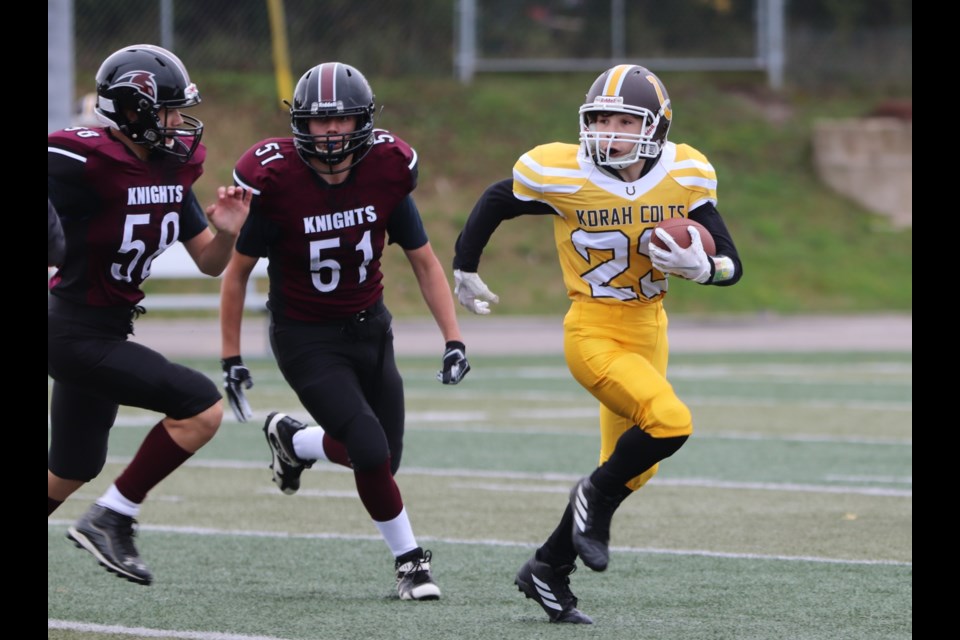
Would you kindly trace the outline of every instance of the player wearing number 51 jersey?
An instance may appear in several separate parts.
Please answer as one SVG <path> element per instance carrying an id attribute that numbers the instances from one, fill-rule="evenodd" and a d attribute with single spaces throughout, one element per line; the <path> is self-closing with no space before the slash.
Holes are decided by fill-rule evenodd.
<path id="1" fill-rule="evenodd" d="M 214 276 L 221 274 L 248 213 L 251 195 L 236 186 L 218 188 L 218 202 L 202 210 L 191 188 L 201 174 L 205 151 L 200 142 L 204 124 L 182 111 L 200 103 L 199 93 L 178 56 L 152 44 L 125 47 L 105 59 L 97 74 L 97 115 L 104 127 L 74 127 L 48 135 L 48 199 L 62 219 L 67 251 L 50 283 L 48 302 L 48 374 L 53 379 L 48 460 L 48 516 L 70 495 L 101 472 L 106 460 L 108 437 L 121 405 L 151 410 L 164 416 L 149 432 L 130 464 L 88 511 L 68 531 L 67 537 L 77 546 L 90 552 L 107 570 L 136 583 L 149 585 L 153 577 L 133 543 L 135 519 L 148 492 L 213 437 L 223 418 L 222 398 L 216 386 L 203 373 L 171 362 L 151 348 L 127 340 L 137 316 L 144 311 L 141 284 L 149 277 L 153 260 L 174 243 L 182 242 L 201 273 Z"/>
<path id="2" fill-rule="evenodd" d="M 426 237 L 423 226 L 409 195 L 417 184 L 417 153 L 404 141 L 386 130 L 372 130 L 372 144 L 363 160 L 351 170 L 349 181 L 331 187 L 299 155 L 292 138 L 268 138 L 246 152 L 237 162 L 234 175 L 237 184 L 250 188 L 254 194 L 253 212 L 238 242 L 239 252 L 267 258 L 270 278 L 269 308 L 276 319 L 304 322 L 329 322 L 346 319 L 378 302 L 383 290 L 380 260 L 387 238 L 404 248 L 421 247 Z"/>
<path id="3" fill-rule="evenodd" d="M 401 464 L 405 416 L 403 384 L 393 353 L 392 317 L 383 301 L 381 258 L 387 242 L 400 246 L 409 261 L 422 294 L 446 342 L 439 381 L 456 385 L 469 370 L 449 284 L 430 243 L 411 194 L 417 184 L 418 156 L 408 144 L 391 132 L 374 128 L 374 93 L 361 72 L 349 65 L 331 61 L 308 70 L 297 83 L 290 111 L 293 138 L 272 138 L 257 143 L 240 158 L 235 169 L 235 182 L 254 191 L 251 212 L 223 281 L 221 311 L 223 366 L 226 391 L 238 421 L 253 417 L 243 389 L 252 387 L 252 378 L 240 355 L 240 331 L 244 295 L 251 270 L 261 256 L 268 259 L 270 328 L 270 343 L 282 374 L 317 425 L 311 427 L 280 413 L 269 413 L 263 427 L 272 458 L 273 480 L 285 495 L 299 490 L 301 472 L 320 459 L 352 468 L 361 502 L 393 554 L 398 598 L 408 600 L 429 600 L 441 597 L 431 572 L 431 553 L 418 545 L 394 476 Z"/>
<path id="4" fill-rule="evenodd" d="M 490 313 L 490 304 L 499 301 L 476 273 L 483 250 L 501 221 L 527 214 L 552 216 L 555 242 L 571 306 L 564 320 L 564 350 L 567 364 L 576 380 L 600 401 L 600 465 L 573 487 L 557 528 L 516 575 L 515 585 L 543 608 L 552 622 L 591 623 L 568 586 L 578 556 L 593 571 L 607 569 L 610 522 L 619 504 L 656 474 L 659 462 L 679 450 L 693 430 L 691 413 L 667 381 L 667 318 L 662 305 L 670 273 L 702 284 L 731 285 L 743 274 L 736 248 L 717 210 L 717 177 L 708 159 L 691 147 L 666 141 L 674 110 L 661 80 L 644 67 L 619 64 L 600 75 L 591 86 L 580 109 L 580 144 L 547 143 L 523 154 L 515 164 L 512 178 L 493 184 L 479 199 L 458 238 L 454 263 L 457 298 L 468 310 L 483 315 Z M 715 238 L 717 255 L 707 257 L 695 229 L 688 249 L 683 249 L 662 229 L 653 230 L 658 221 L 684 216 L 703 224 Z M 655 231 L 670 250 L 660 250 L 649 241 Z"/>

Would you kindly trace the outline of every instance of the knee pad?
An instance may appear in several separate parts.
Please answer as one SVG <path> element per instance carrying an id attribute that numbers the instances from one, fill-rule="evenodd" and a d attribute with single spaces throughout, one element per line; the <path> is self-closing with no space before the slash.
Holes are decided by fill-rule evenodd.
<path id="1" fill-rule="evenodd" d="M 646 412 L 644 430 L 655 438 L 669 438 L 683 436 L 689 436 L 693 432 L 691 412 L 689 408 L 671 391 L 658 394 L 651 401 Z"/>
<path id="2" fill-rule="evenodd" d="M 360 471 L 371 470 L 385 463 L 390 457 L 390 450 L 384 433 L 379 423 L 374 416 L 362 414 L 357 416 L 340 431 L 341 441 L 345 446 L 354 469 Z"/>
<path id="3" fill-rule="evenodd" d="M 95 479 L 100 473 L 105 465 L 106 459 L 106 451 L 102 457 L 78 455 L 62 456 L 48 455 L 48 468 L 53 474 L 62 479 L 89 482 Z"/>

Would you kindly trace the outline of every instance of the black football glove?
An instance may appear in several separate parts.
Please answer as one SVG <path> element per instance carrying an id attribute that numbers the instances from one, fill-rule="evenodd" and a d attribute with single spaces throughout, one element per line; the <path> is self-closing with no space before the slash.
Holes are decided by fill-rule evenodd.
<path id="1" fill-rule="evenodd" d="M 437 374 L 437 379 L 444 384 L 458 384 L 470 370 L 470 366 L 466 358 L 465 351 L 465 346 L 462 342 L 456 341 L 448 341 L 446 344 L 446 349 L 443 356 L 442 368 Z"/>
<path id="2" fill-rule="evenodd" d="M 245 422 L 252 417 L 252 411 L 243 391 L 244 388 L 248 389 L 253 386 L 253 381 L 248 368 L 244 365 L 241 356 L 232 356 L 221 361 L 224 379 L 224 386 L 229 403 L 238 421 Z"/>

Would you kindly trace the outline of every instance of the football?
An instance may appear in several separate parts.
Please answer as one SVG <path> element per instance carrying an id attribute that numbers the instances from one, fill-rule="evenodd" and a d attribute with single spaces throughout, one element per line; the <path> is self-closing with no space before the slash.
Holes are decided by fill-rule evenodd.
<path id="1" fill-rule="evenodd" d="M 684 218 L 671 218 L 658 223 L 657 228 L 665 230 L 677 243 L 682 248 L 690 247 L 691 239 L 687 229 L 692 226 L 698 229 L 703 247 L 706 254 L 712 256 L 716 254 L 716 247 L 714 239 L 708 230 L 702 225 L 692 220 Z M 651 236 L 651 242 L 658 247 L 665 249 L 667 248 L 664 242 L 654 232 Z"/>

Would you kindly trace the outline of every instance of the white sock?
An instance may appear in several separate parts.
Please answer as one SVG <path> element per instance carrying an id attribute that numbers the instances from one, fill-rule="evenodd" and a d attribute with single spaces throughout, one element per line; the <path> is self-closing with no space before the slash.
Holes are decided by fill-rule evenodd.
<path id="1" fill-rule="evenodd" d="M 419 546 L 416 541 L 405 507 L 394 519 L 384 522 L 373 521 L 393 554 L 395 558 L 415 549 Z"/>
<path id="2" fill-rule="evenodd" d="M 111 484 L 104 494 L 96 501 L 96 504 L 106 507 L 116 512 L 130 517 L 134 517 L 138 516 L 141 505 L 133 502 L 128 499 L 121 494 L 114 484 Z"/>
<path id="3" fill-rule="evenodd" d="M 323 440 L 325 433 L 324 429 L 319 426 L 312 426 L 300 430 L 294 433 L 292 440 L 295 454 L 302 460 L 315 460 L 330 461 L 326 455 L 323 446 Z"/>

